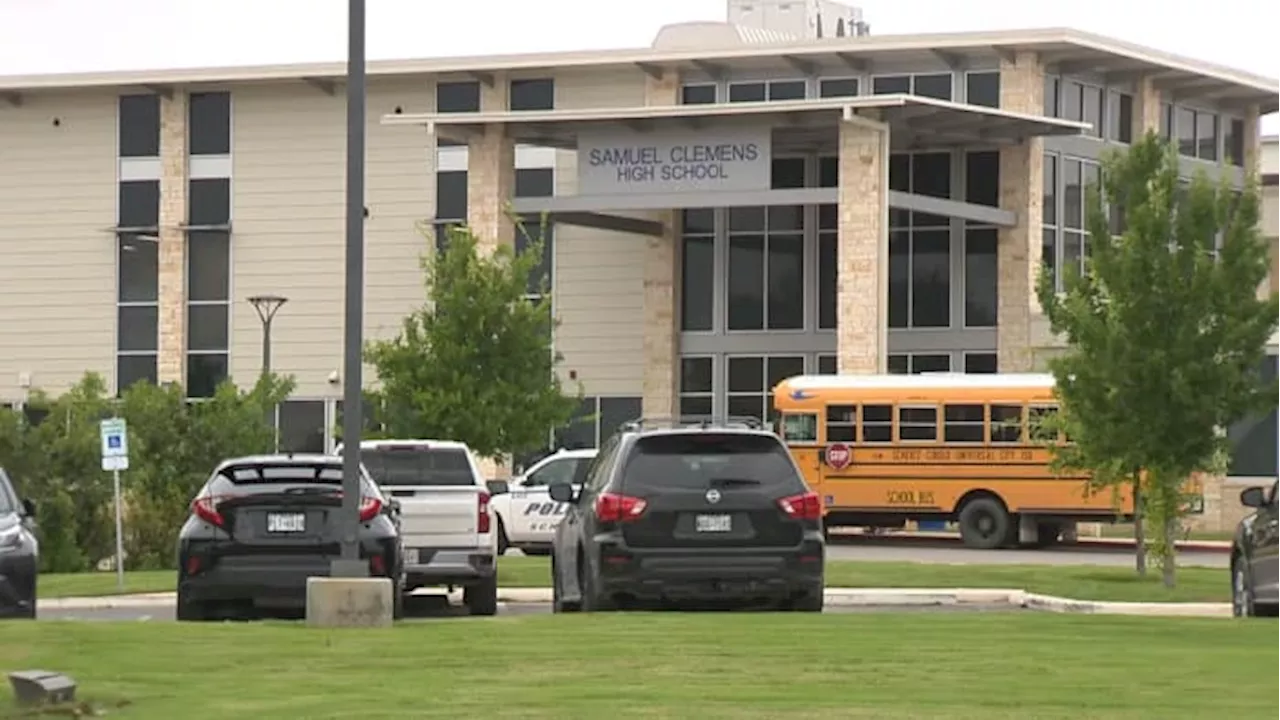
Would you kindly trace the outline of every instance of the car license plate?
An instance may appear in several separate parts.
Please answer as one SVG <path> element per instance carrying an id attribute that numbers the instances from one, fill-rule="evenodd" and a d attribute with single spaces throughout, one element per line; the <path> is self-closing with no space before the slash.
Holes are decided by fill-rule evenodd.
<path id="1" fill-rule="evenodd" d="M 697 532 L 730 532 L 732 527 L 730 515 L 698 515 L 696 518 L 696 523 L 695 527 Z"/>
<path id="2" fill-rule="evenodd" d="M 305 514 L 299 513 L 269 513 L 267 517 L 267 531 L 273 533 L 300 533 L 305 531 Z"/>

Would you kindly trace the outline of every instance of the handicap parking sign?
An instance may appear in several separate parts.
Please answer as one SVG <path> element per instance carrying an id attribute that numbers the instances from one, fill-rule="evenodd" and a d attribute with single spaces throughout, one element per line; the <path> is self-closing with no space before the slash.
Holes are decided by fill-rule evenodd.
<path id="1" fill-rule="evenodd" d="M 127 469 L 128 465 L 127 429 L 125 421 L 119 418 L 103 419 L 100 424 L 101 448 L 102 462 L 104 470 L 122 470 Z"/>

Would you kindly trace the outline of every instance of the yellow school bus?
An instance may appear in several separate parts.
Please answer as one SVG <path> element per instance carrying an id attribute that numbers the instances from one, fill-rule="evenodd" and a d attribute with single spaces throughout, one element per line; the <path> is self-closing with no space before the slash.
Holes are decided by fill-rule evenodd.
<path id="1" fill-rule="evenodd" d="M 1041 419 L 1057 411 L 1053 377 L 1048 374 L 938 374 L 907 375 L 799 376 L 782 381 L 772 390 L 779 431 L 814 491 L 824 498 L 826 527 L 901 527 L 908 521 L 956 521 L 966 546 L 985 549 L 1026 544 L 1052 544 L 1079 521 L 1108 523 L 1133 519 L 1131 493 L 1087 492 L 1087 475 L 1055 475 L 1047 443 L 1067 441 L 1059 436 L 1049 437 Z"/>

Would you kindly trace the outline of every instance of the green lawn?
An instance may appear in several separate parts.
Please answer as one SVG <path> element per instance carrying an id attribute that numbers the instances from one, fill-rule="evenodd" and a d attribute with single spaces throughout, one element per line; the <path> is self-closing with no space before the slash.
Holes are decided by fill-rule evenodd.
<path id="1" fill-rule="evenodd" d="M 501 717 L 506 718 L 927 718 L 1020 719 L 1027 718 L 1275 718 L 1277 691 L 1275 625 L 1265 620 L 1173 619 L 1035 614 L 922 613 L 825 615 L 664 613 L 578 616 L 520 616 L 417 621 L 377 631 L 312 630 L 295 623 L 240 624 L 0 622 L 0 670 L 36 667 L 65 671 L 78 681 L 80 697 L 116 718 L 132 719 Z M 7 683 L 0 691 L 0 716 L 10 715 Z"/>
<path id="2" fill-rule="evenodd" d="M 1163 589 L 1155 570 L 1147 580 L 1139 580 L 1130 569 L 1121 567 L 1028 565 L 949 565 L 895 562 L 830 561 L 827 566 L 827 587 L 1009 588 L 1079 599 L 1133 601 L 1226 602 L 1230 600 L 1228 575 L 1225 570 L 1202 568 L 1178 568 L 1179 586 L 1171 591 Z M 85 573 L 81 574 L 45 574 L 38 580 L 41 598 L 104 595 L 117 593 L 114 573 Z M 549 583 L 548 560 L 544 557 L 503 557 L 499 563 L 500 585 L 507 588 L 524 587 L 547 587 Z M 125 590 L 129 593 L 173 591 L 176 582 L 174 572 L 127 572 Z"/>
<path id="3" fill-rule="evenodd" d="M 1234 529 L 1224 531 L 1192 531 L 1184 536 L 1178 535 L 1177 540 L 1230 542 L 1234 536 Z M 1103 524 L 1101 528 L 1101 536 L 1105 538 L 1122 538 L 1132 540 L 1134 535 L 1134 529 L 1132 524 Z"/>

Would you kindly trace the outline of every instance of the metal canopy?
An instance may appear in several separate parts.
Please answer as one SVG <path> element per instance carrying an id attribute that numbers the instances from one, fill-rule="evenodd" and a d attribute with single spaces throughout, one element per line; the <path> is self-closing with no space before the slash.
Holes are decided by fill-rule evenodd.
<path id="1" fill-rule="evenodd" d="M 1078 135 L 1089 126 L 1084 123 L 1006 111 L 910 95 L 897 94 L 864 97 L 767 102 L 609 108 L 586 110 L 515 111 L 508 112 L 399 114 L 383 116 L 381 124 L 422 126 L 441 139 L 464 142 L 482 132 L 486 125 L 503 125 L 515 143 L 576 150 L 578 133 L 587 128 L 624 128 L 639 133 L 660 129 L 713 130 L 717 127 L 768 124 L 774 128 L 775 151 L 835 150 L 840 122 L 850 114 L 875 116 L 890 125 L 893 147 L 904 149 L 944 148 L 973 145 L 1011 145 L 1032 137 L 1055 135 Z"/>

